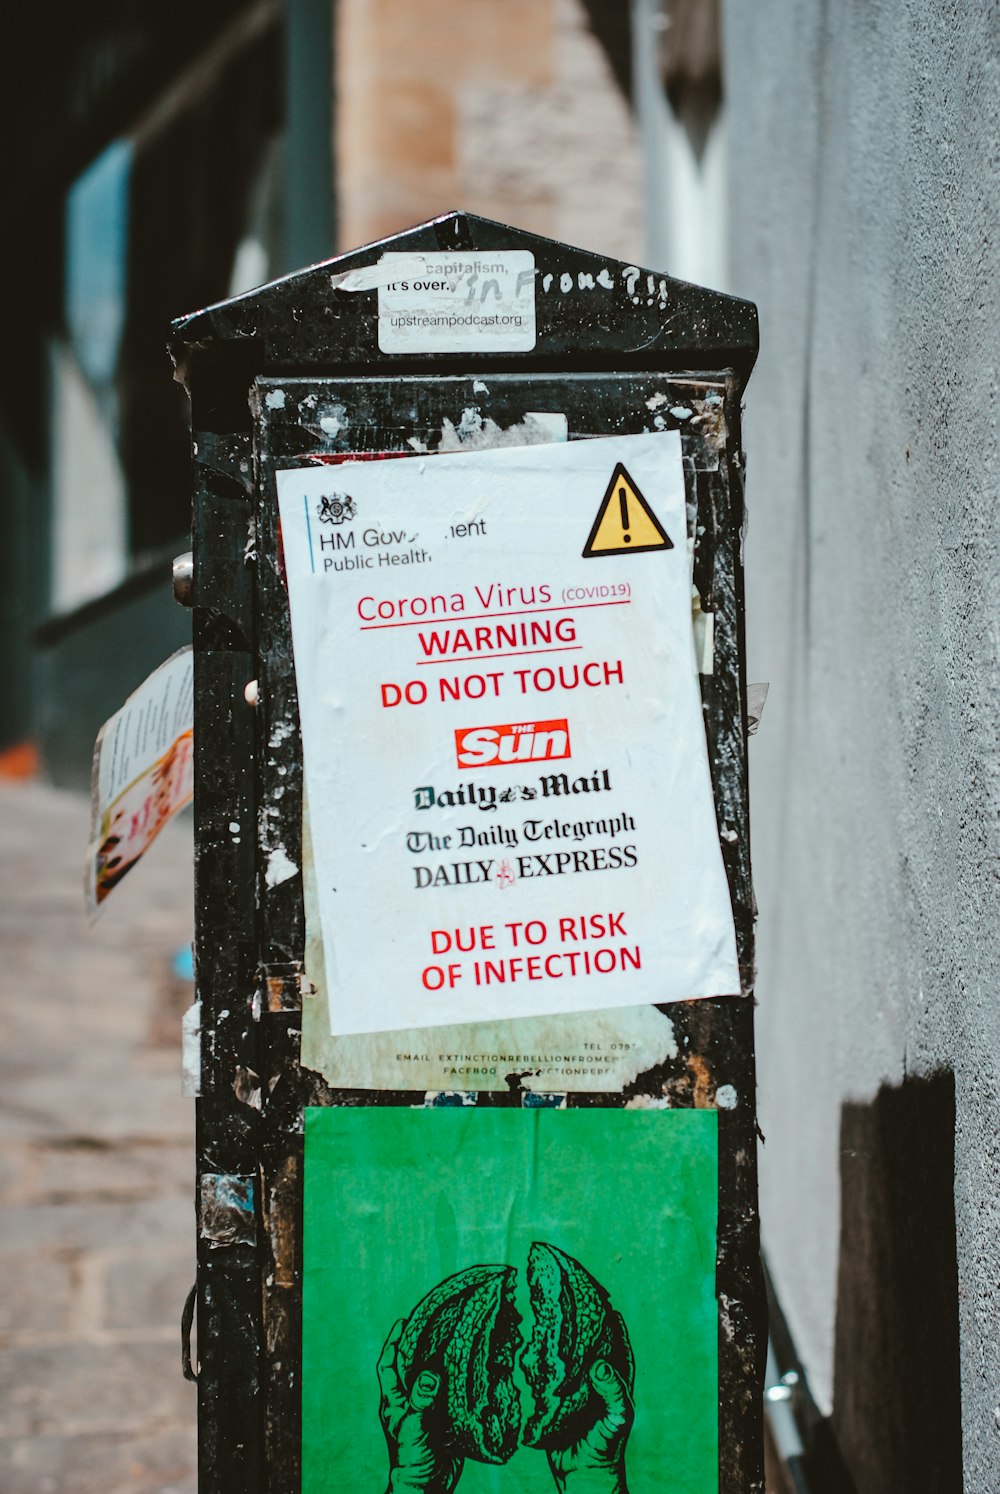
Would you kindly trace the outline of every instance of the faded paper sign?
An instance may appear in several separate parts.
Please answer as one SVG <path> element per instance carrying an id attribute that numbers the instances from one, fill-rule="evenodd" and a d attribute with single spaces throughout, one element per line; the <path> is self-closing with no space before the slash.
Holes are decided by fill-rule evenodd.
<path id="1" fill-rule="evenodd" d="M 92 917 L 113 888 L 139 860 L 167 822 L 193 798 L 193 652 L 185 646 L 160 665 L 101 728 L 95 745 L 91 792 L 91 834 L 85 874 L 85 896 Z"/>
<path id="2" fill-rule="evenodd" d="M 718 840 L 692 637 L 684 488 L 677 432 L 571 443 L 278 473 L 278 482 L 331 1031 L 340 1035 L 568 1014 L 739 992 L 733 915 Z"/>
<path id="3" fill-rule="evenodd" d="M 305 1115 L 302 1406 L 303 1494 L 348 1489 L 460 1490 L 460 1494 L 550 1494 L 554 1488 L 586 1487 L 668 1494 L 713 1494 L 718 1489 L 717 1118 L 714 1111 L 459 1108 L 307 1108 Z"/>

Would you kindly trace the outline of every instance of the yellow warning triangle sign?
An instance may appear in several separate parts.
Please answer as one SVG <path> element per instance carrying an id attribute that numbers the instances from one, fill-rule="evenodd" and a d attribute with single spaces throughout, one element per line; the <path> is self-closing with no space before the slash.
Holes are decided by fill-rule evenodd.
<path id="1" fill-rule="evenodd" d="M 645 498 L 622 464 L 618 463 L 605 493 L 586 544 L 582 552 L 583 557 L 631 553 L 673 548 L 673 544 Z"/>

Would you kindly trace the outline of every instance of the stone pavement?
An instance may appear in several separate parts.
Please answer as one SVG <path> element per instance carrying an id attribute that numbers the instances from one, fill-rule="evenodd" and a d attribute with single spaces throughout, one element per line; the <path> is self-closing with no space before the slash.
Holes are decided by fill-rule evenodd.
<path id="1" fill-rule="evenodd" d="M 0 1327 L 0 1491 L 14 1494 L 195 1494 L 195 1387 L 181 1376 L 179 1319 L 195 1270 L 193 1102 L 180 1096 L 180 1011 L 191 989 L 172 975 L 172 958 L 192 935 L 191 825 L 173 823 L 110 898 L 98 923 L 89 929 L 83 912 L 82 873 L 90 810 L 83 798 L 35 784 L 0 783 Z"/>

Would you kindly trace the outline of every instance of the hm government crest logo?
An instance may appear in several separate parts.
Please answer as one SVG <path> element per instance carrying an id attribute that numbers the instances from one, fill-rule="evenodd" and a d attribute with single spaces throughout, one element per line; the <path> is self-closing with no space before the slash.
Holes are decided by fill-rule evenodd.
<path id="1" fill-rule="evenodd" d="M 334 492 L 328 496 L 321 496 L 317 505 L 317 517 L 320 522 L 338 525 L 356 516 L 357 510 L 355 500 L 347 494 Z"/>

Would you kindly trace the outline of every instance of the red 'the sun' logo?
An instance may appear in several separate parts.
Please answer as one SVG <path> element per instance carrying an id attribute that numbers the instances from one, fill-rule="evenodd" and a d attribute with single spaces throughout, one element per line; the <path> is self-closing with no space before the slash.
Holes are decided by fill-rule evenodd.
<path id="1" fill-rule="evenodd" d="M 491 767 L 510 764 L 561 759 L 571 757 L 571 750 L 568 723 L 566 719 L 536 722 L 490 725 L 455 730 L 456 754 L 459 768 L 466 769 Z"/>

